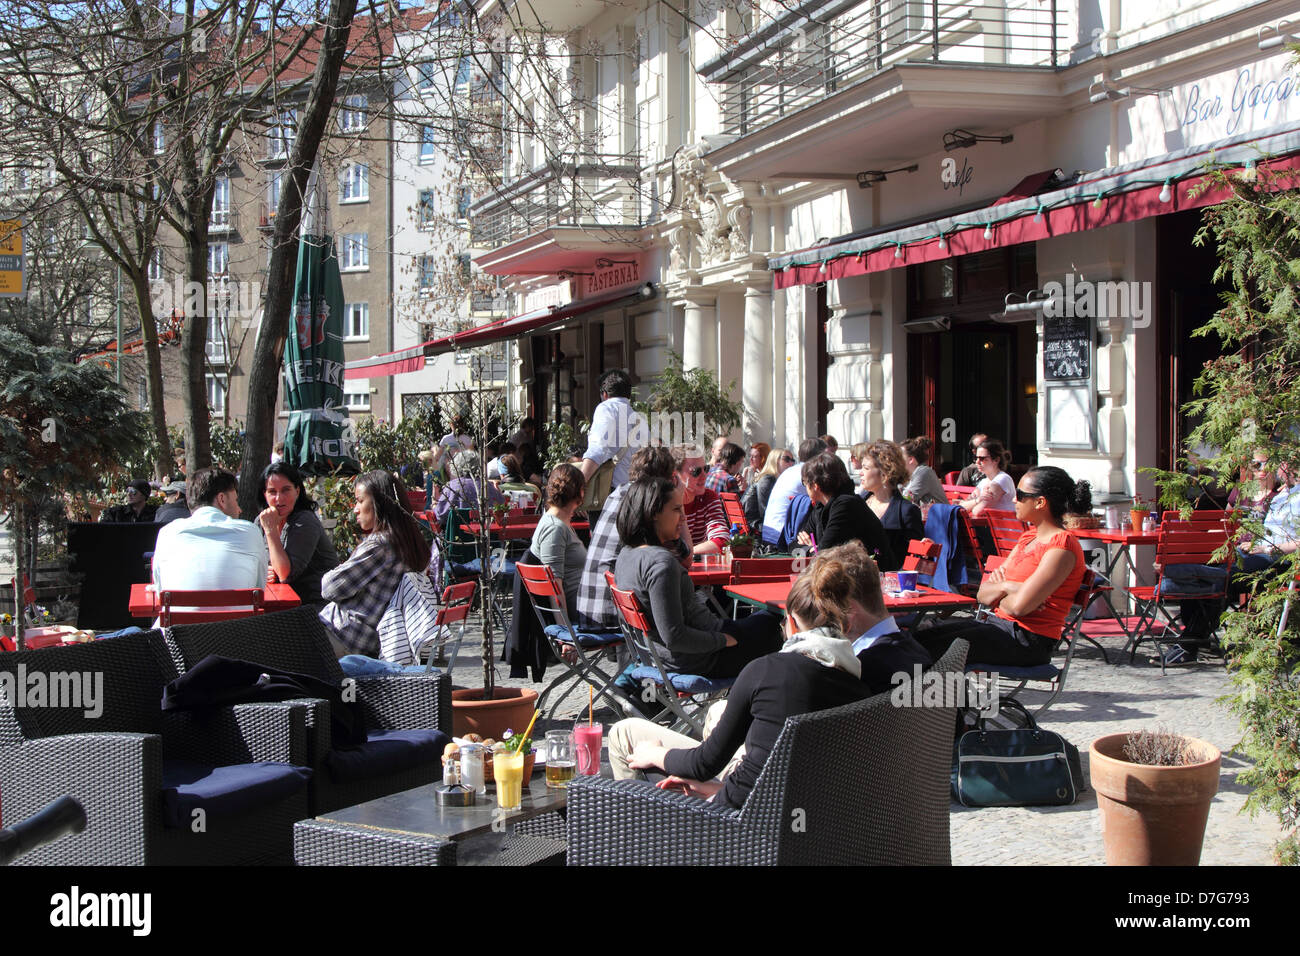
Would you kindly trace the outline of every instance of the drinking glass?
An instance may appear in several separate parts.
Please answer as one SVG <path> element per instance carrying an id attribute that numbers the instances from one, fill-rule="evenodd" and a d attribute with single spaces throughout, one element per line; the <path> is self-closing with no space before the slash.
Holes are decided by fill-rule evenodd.
<path id="1" fill-rule="evenodd" d="M 589 725 L 579 723 L 574 729 L 574 746 L 576 753 L 577 773 L 584 775 L 599 775 L 603 734 L 603 725 L 597 722 Z"/>
<path id="2" fill-rule="evenodd" d="M 576 773 L 576 757 L 572 734 L 562 730 L 553 730 L 546 733 L 547 752 L 545 772 L 545 779 L 547 787 L 555 789 L 564 789 Z"/>
<path id="3" fill-rule="evenodd" d="M 498 808 L 512 810 L 520 808 L 525 755 L 521 752 L 501 751 L 494 754 L 493 762 Z"/>

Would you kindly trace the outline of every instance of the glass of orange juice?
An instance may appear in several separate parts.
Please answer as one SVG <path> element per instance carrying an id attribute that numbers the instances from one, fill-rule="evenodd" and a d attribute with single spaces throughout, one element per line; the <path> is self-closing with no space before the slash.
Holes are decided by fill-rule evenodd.
<path id="1" fill-rule="evenodd" d="M 493 770 L 496 787 L 498 808 L 512 810 L 521 808 L 523 769 L 525 756 L 522 752 L 506 751 L 498 751 L 493 756 Z"/>

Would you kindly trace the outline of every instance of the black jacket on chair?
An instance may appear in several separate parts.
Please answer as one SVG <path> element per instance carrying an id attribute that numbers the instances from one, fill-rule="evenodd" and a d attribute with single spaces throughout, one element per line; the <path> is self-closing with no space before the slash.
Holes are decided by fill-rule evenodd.
<path id="1" fill-rule="evenodd" d="M 502 660 L 511 666 L 510 678 L 525 678 L 531 668 L 534 682 L 542 681 L 546 666 L 554 659 L 530 597 L 524 585 L 522 575 L 515 574 L 513 585 L 513 615 L 506 637 Z M 530 549 L 515 563 L 534 565 L 541 563 Z"/>
<path id="2" fill-rule="evenodd" d="M 880 571 L 896 571 L 900 567 L 881 522 L 870 510 L 862 499 L 851 491 L 831 498 L 825 505 L 814 506 L 806 527 L 814 539 L 819 552 L 828 548 L 854 540 L 859 540 L 870 554 L 874 551 Z"/>
<path id="3" fill-rule="evenodd" d="M 922 645 L 907 632 L 897 632 L 880 636 L 871 646 L 860 652 L 857 656 L 862 668 L 861 678 L 875 694 L 891 691 L 896 685 L 894 674 L 906 674 L 909 681 L 914 677 L 914 665 L 919 664 L 923 672 L 932 666 L 932 658 Z"/>

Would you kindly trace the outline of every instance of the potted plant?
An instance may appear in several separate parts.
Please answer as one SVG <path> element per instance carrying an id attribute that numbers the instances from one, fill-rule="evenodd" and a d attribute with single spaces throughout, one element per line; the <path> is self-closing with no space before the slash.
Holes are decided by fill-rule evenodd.
<path id="1" fill-rule="evenodd" d="M 752 556 L 755 544 L 754 535 L 750 533 L 740 533 L 738 525 L 733 525 L 729 546 L 732 558 L 748 558 Z"/>
<path id="2" fill-rule="evenodd" d="M 1107 864 L 1115 865 L 1197 866 L 1210 805 L 1219 785 L 1220 750 L 1202 740 L 1159 730 L 1112 734 L 1096 739 L 1090 747 L 1090 780 L 1097 793 Z"/>
<path id="3" fill-rule="evenodd" d="M 528 688 L 500 688 L 495 685 L 495 651 L 494 616 L 490 610 L 499 569 L 493 558 L 490 524 L 492 509 L 480 500 L 478 530 L 474 537 L 475 551 L 480 566 L 479 587 L 481 606 L 482 687 L 452 690 L 453 733 L 459 737 L 471 732 L 501 740 L 509 728 L 525 726 L 535 709 L 538 693 Z M 478 489 L 482 495 L 486 486 L 487 443 L 494 437 L 505 435 L 507 423 L 499 418 L 480 386 L 474 398 L 471 432 L 479 458 Z"/>
<path id="4" fill-rule="evenodd" d="M 1139 495 L 1134 498 L 1130 512 L 1132 527 L 1133 532 L 1140 532 L 1143 527 L 1143 522 L 1150 512 L 1157 507 L 1157 498 L 1147 499 Z"/>

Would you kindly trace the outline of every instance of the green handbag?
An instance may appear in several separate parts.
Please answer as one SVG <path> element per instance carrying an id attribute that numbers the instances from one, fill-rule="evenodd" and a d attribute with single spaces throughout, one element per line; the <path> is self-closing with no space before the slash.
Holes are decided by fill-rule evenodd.
<path id="1" fill-rule="evenodd" d="M 1057 806 L 1075 804 L 1080 792 L 1086 789 L 1078 749 L 1057 733 L 1041 729 L 1027 712 L 1019 708 L 1027 726 L 1010 730 L 973 729 L 961 734 L 955 744 L 951 783 L 954 798 L 966 807 L 1021 806 Z M 1004 705 L 1017 702 L 1005 700 Z"/>

